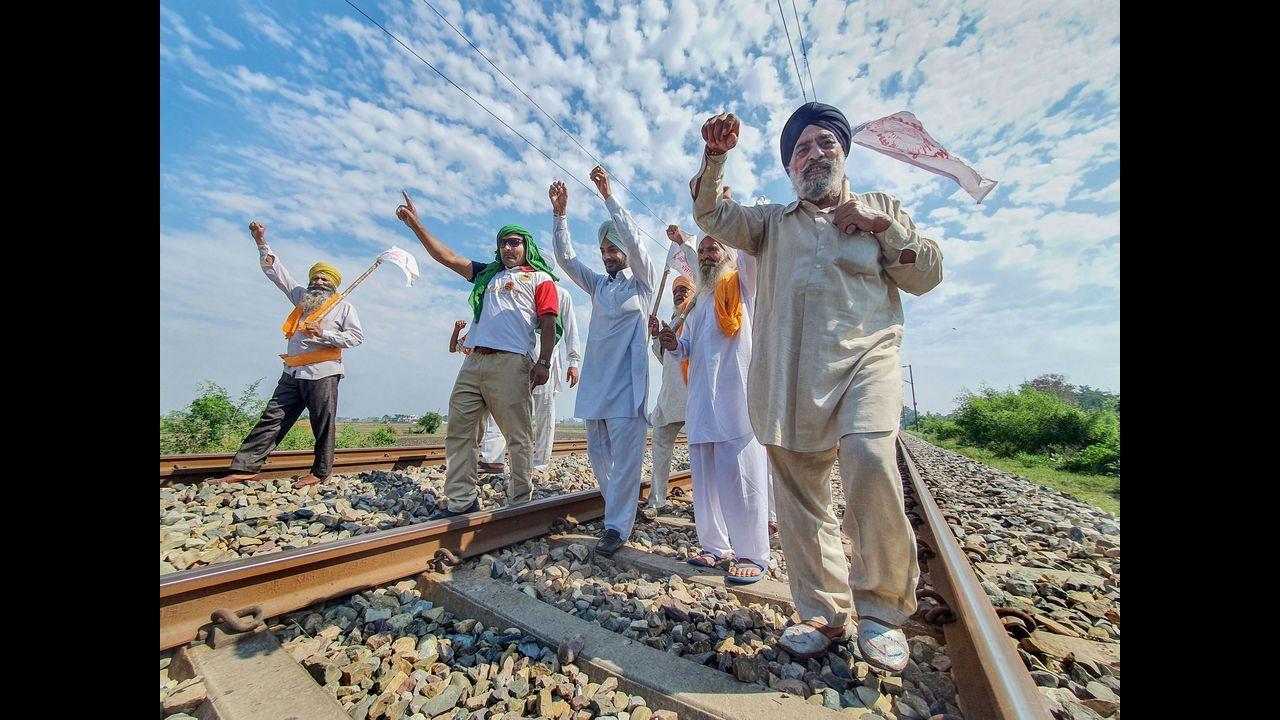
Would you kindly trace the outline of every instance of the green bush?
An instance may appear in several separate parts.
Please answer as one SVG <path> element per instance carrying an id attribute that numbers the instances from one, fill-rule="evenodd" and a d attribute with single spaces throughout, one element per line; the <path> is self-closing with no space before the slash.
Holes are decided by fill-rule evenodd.
<path id="1" fill-rule="evenodd" d="M 397 443 L 397 436 L 394 430 L 388 426 L 371 432 L 365 439 L 365 443 L 362 447 L 378 447 L 395 446 Z"/>
<path id="2" fill-rule="evenodd" d="M 435 433 L 443 422 L 443 417 L 438 413 L 431 411 L 424 414 L 418 423 L 427 433 Z"/>
<path id="3" fill-rule="evenodd" d="M 1055 449 L 1075 449 L 1089 444 L 1091 428 L 1100 421 L 1091 422 L 1090 416 L 1067 403 L 1058 395 L 1024 386 L 1019 392 L 1003 392 L 987 389 L 978 394 L 968 395 L 954 415 L 956 424 L 962 432 L 962 439 L 970 444 L 989 448 L 1001 456 L 1011 457 L 1021 452 L 1036 454 Z"/>
<path id="4" fill-rule="evenodd" d="M 366 435 L 353 426 L 349 425 L 340 429 L 336 434 L 335 445 L 338 448 L 348 448 L 369 447 L 366 443 Z"/>
<path id="5" fill-rule="evenodd" d="M 953 439 L 961 436 L 962 432 L 958 424 L 949 417 L 939 415 L 927 414 L 919 418 L 918 428 L 919 432 L 943 439 Z"/>
<path id="6" fill-rule="evenodd" d="M 1064 460 L 1058 465 L 1059 469 L 1095 474 L 1120 475 L 1120 448 L 1118 442 L 1114 445 L 1106 444 L 1092 444 Z"/>
<path id="7" fill-rule="evenodd" d="M 314 449 L 315 441 L 306 422 L 299 421 L 290 430 L 278 446 L 276 450 L 303 450 Z"/>

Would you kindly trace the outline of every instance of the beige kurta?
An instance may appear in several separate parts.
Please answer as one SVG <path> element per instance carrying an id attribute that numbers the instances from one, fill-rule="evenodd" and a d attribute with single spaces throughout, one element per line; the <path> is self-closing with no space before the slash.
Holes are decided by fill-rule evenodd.
<path id="1" fill-rule="evenodd" d="M 802 453 L 831 450 L 845 434 L 888 431 L 897 428 L 902 408 L 902 385 L 899 352 L 903 331 L 903 315 L 898 289 L 920 296 L 942 280 L 942 255 L 936 243 L 920 234 L 896 198 L 881 192 L 858 193 L 857 198 L 895 219 L 885 232 L 846 235 L 833 226 L 833 210 L 821 211 L 807 201 L 751 206 L 720 198 L 726 155 L 706 156 L 701 169 L 691 182 L 696 222 L 704 232 L 759 258 L 757 305 L 753 329 L 755 345 L 748 377 L 749 416 L 759 442 Z M 902 249 L 916 251 L 915 263 L 899 263 Z M 851 196 L 846 185 L 842 202 Z"/>

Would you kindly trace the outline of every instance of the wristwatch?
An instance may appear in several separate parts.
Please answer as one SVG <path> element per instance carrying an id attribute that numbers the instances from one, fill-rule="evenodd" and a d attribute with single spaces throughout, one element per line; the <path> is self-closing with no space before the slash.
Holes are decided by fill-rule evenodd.
<path id="1" fill-rule="evenodd" d="M 551 364 L 549 360 L 541 359 L 536 360 L 535 363 L 541 365 L 549 369 Z"/>

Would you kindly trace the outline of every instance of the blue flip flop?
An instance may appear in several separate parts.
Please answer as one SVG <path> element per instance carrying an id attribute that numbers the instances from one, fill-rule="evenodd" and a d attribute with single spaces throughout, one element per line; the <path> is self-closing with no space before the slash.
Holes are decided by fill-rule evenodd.
<path id="1" fill-rule="evenodd" d="M 686 560 L 687 563 L 696 567 L 708 569 L 712 569 L 718 566 L 724 559 L 709 551 L 703 550 L 696 555 Z M 715 562 L 709 563 L 694 562 L 700 558 L 713 558 Z"/>
<path id="2" fill-rule="evenodd" d="M 737 576 L 730 574 L 726 576 L 726 581 L 735 584 L 751 584 L 763 579 L 767 569 L 760 564 L 752 560 L 737 559 L 734 566 L 741 565 L 750 565 L 760 570 L 759 574 L 752 576 Z"/>

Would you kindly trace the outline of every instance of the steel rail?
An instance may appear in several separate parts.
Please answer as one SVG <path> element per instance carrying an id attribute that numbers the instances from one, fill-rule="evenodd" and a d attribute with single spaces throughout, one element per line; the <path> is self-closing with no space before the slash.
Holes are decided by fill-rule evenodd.
<path id="1" fill-rule="evenodd" d="M 922 480 L 914 460 L 900 435 L 897 441 L 921 515 L 925 522 L 920 539 L 931 547 L 936 557 L 930 576 L 935 590 L 945 598 L 957 621 L 943 625 L 948 653 L 953 660 L 952 673 L 958 692 L 961 709 L 966 717 L 1000 720 L 1049 720 L 1051 716 L 1034 683 L 969 562 L 932 495 Z"/>
<path id="2" fill-rule="evenodd" d="M 440 550 L 448 550 L 461 560 L 549 533 L 558 521 L 567 524 L 584 523 L 604 516 L 604 501 L 599 490 L 584 490 L 515 506 L 480 512 L 445 520 L 432 521 L 349 538 L 167 574 L 160 576 L 160 651 L 194 640 L 201 627 L 209 624 L 212 612 L 226 608 L 235 610 L 260 605 L 268 618 L 428 570 Z M 691 488 L 690 471 L 671 474 L 669 487 Z M 642 484 L 641 500 L 648 499 L 649 482 Z"/>
<path id="3" fill-rule="evenodd" d="M 334 473 L 350 473 L 374 470 L 393 470 L 445 462 L 445 447 L 441 445 L 369 448 L 351 448 L 335 449 L 333 464 Z M 159 456 L 159 473 L 161 485 L 167 482 L 197 482 L 229 471 L 235 453 L 207 453 L 166 455 Z M 312 449 L 272 452 L 259 474 L 264 479 L 284 478 L 310 469 L 315 458 Z M 552 456 L 559 456 L 587 451 L 586 440 L 564 440 L 554 442 Z"/>

